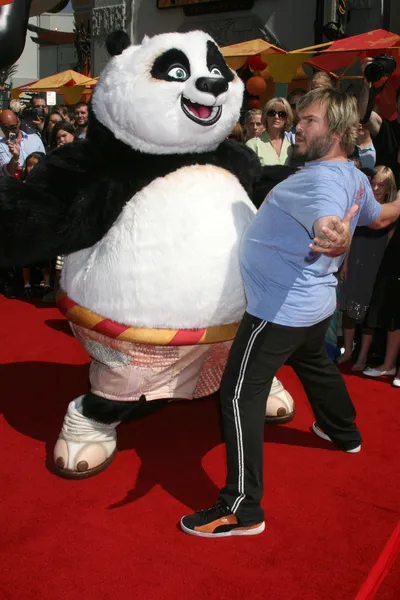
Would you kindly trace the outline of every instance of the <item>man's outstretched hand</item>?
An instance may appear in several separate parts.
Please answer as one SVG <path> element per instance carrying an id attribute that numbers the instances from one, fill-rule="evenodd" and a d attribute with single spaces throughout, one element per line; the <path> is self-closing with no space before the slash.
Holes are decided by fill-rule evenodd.
<path id="1" fill-rule="evenodd" d="M 347 252 L 350 246 L 352 236 L 350 228 L 350 224 L 352 219 L 358 210 L 358 207 L 355 203 L 347 212 L 343 219 L 335 216 L 322 217 L 315 222 L 314 227 L 315 237 L 313 242 L 309 246 L 312 251 L 331 257 L 337 257 Z"/>

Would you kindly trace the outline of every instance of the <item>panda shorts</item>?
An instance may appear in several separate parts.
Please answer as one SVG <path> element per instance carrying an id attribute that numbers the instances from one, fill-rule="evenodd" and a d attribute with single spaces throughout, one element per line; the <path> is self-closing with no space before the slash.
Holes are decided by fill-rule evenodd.
<path id="1" fill-rule="evenodd" d="M 70 324 L 76 338 L 91 356 L 90 379 L 92 393 L 110 400 L 127 401 L 137 401 L 143 394 L 148 400 L 165 399 L 190 399 L 208 396 L 218 390 L 231 345 L 231 341 L 188 346 L 152 346 L 117 340 L 76 324 Z"/>

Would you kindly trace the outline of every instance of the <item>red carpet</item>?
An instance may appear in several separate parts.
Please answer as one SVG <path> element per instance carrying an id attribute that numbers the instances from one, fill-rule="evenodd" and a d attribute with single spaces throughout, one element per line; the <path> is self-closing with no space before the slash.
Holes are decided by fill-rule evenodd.
<path id="1" fill-rule="evenodd" d="M 171 405 L 156 414 L 119 428 L 119 454 L 109 469 L 97 477 L 79 483 L 60 479 L 51 472 L 51 453 L 68 401 L 87 390 L 87 356 L 72 336 L 57 309 L 40 307 L 0 297 L 0 367 L 2 390 L 1 444 L 2 448 L 0 530 L 0 596 L 2 600 L 132 600 L 356 600 L 398 600 L 400 596 L 400 558 L 393 549 L 393 537 L 400 518 L 399 447 L 400 434 L 400 392 L 384 382 L 348 375 L 346 379 L 359 414 L 358 422 L 365 439 L 360 455 L 346 455 L 309 433 L 312 416 L 301 387 L 290 369 L 283 369 L 280 376 L 297 401 L 297 417 L 289 426 L 265 428 L 265 486 L 266 532 L 258 537 L 212 540 L 193 538 L 180 532 L 177 525 L 182 513 L 212 504 L 224 476 L 224 456 L 215 399 Z"/>

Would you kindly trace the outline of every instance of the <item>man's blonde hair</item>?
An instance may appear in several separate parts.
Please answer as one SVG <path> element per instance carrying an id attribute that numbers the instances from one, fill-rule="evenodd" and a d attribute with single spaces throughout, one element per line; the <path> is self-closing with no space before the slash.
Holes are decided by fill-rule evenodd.
<path id="1" fill-rule="evenodd" d="M 314 103 L 319 103 L 326 106 L 327 111 L 328 129 L 330 134 L 336 134 L 341 136 L 341 147 L 348 155 L 352 154 L 357 139 L 359 123 L 359 113 L 356 97 L 331 88 L 320 88 L 308 92 L 299 102 L 297 108 L 298 114 Z"/>
<path id="2" fill-rule="evenodd" d="M 262 115 L 263 122 L 267 130 L 267 113 L 271 110 L 284 110 L 287 115 L 285 122 L 284 130 L 288 131 L 292 128 L 293 122 L 293 112 L 286 98 L 280 97 L 274 97 L 267 102 L 263 109 Z"/>

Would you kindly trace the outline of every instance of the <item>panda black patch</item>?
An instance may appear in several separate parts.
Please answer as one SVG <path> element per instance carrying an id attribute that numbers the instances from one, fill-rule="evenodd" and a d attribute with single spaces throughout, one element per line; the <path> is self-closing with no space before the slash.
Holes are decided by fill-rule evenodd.
<path id="1" fill-rule="evenodd" d="M 155 61 L 151 71 L 151 76 L 155 79 L 167 81 L 171 82 L 174 81 L 180 82 L 185 81 L 190 77 L 190 64 L 186 55 L 180 50 L 174 48 L 167 51 L 157 58 Z"/>
<path id="2" fill-rule="evenodd" d="M 230 82 L 234 79 L 234 75 L 227 65 L 221 53 L 216 44 L 209 40 L 207 42 L 207 67 L 211 73 L 213 68 L 217 68 L 221 73 L 222 76 L 229 82 Z"/>

